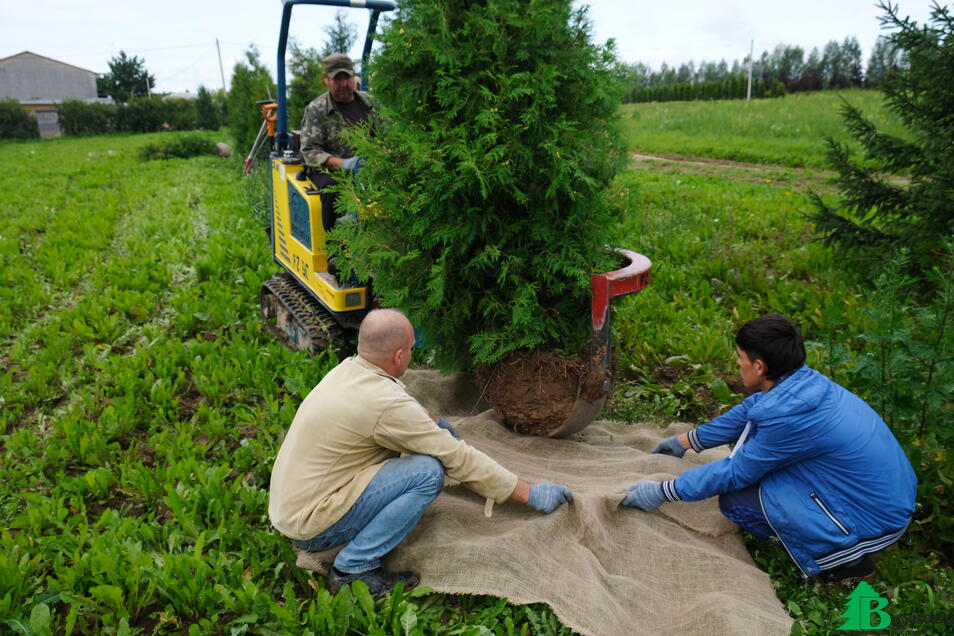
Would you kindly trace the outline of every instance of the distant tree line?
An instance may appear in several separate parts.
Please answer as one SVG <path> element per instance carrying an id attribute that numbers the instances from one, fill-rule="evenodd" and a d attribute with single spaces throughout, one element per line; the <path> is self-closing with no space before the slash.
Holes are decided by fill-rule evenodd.
<path id="1" fill-rule="evenodd" d="M 802 47 L 779 44 L 771 51 L 765 51 L 754 61 L 752 76 L 752 97 L 779 97 L 788 93 L 865 87 L 876 88 L 889 76 L 905 69 L 907 65 L 904 53 L 886 37 L 882 36 L 877 39 L 865 68 L 857 38 L 849 37 L 842 42 L 832 40 L 821 49 L 815 47 L 807 55 Z M 749 60 L 747 56 L 729 65 L 725 60 L 718 61 L 689 62 L 676 67 L 663 63 L 659 70 L 654 70 L 645 64 L 636 63 L 629 66 L 628 89 L 625 95 L 625 102 L 732 99 L 744 98 L 747 92 Z"/>
<path id="2" fill-rule="evenodd" d="M 115 132 L 133 132 L 140 133 L 170 130 L 218 129 L 224 121 L 225 98 L 221 91 L 211 92 L 200 86 L 197 99 L 150 97 L 133 97 L 126 102 L 117 104 L 89 103 L 78 100 L 64 100 L 58 107 L 61 130 L 67 135 L 100 134 Z"/>

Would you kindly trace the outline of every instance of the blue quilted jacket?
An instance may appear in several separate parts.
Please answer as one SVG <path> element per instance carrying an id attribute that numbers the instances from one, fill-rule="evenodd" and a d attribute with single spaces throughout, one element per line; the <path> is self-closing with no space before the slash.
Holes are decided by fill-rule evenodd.
<path id="1" fill-rule="evenodd" d="M 806 577 L 842 565 L 866 553 L 878 551 L 896 541 L 904 533 L 914 511 L 917 479 L 908 459 L 883 420 L 864 401 L 809 366 L 803 366 L 763 393 L 756 393 L 720 417 L 689 432 L 690 445 L 697 451 L 736 441 L 748 424 L 747 440 L 736 448 L 733 456 L 690 469 L 662 487 L 669 500 L 695 501 L 760 484 L 759 494 L 764 515 Z"/>

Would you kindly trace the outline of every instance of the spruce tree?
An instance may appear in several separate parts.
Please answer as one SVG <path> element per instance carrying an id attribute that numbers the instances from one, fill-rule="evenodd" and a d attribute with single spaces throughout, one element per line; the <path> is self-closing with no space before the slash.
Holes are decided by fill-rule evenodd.
<path id="1" fill-rule="evenodd" d="M 882 132 L 856 108 L 846 103 L 843 108 L 844 121 L 851 135 L 861 146 L 864 161 L 856 160 L 848 145 L 827 139 L 829 161 L 838 174 L 837 181 L 842 196 L 836 204 L 829 204 L 816 194 L 814 221 L 828 243 L 873 256 L 874 263 L 881 261 L 886 250 L 909 249 L 915 265 L 926 266 L 934 262 L 945 238 L 954 233 L 954 116 L 954 87 L 949 73 L 954 66 L 954 21 L 947 8 L 937 4 L 933 6 L 929 25 L 920 26 L 910 19 L 899 17 L 896 6 L 883 2 L 879 4 L 886 14 L 880 19 L 886 28 L 895 29 L 888 39 L 891 46 L 902 52 L 907 62 L 907 68 L 885 75 L 881 84 L 887 108 L 899 116 L 908 132 L 903 138 Z"/>
<path id="2" fill-rule="evenodd" d="M 512 352 L 544 348 L 573 355 L 581 351 L 589 332 L 590 273 L 611 269 L 618 263 L 605 251 L 606 229 L 615 218 L 604 191 L 626 160 L 616 117 L 624 73 L 611 43 L 594 45 L 585 9 L 574 9 L 570 0 L 408 0 L 383 32 L 380 50 L 371 67 L 372 88 L 385 116 L 373 135 L 359 132 L 354 144 L 365 160 L 353 198 L 361 222 L 337 230 L 337 250 L 364 276 L 373 276 L 374 289 L 386 305 L 402 308 L 420 328 L 438 366 L 445 369 L 467 369 L 476 364 L 497 362 Z"/>

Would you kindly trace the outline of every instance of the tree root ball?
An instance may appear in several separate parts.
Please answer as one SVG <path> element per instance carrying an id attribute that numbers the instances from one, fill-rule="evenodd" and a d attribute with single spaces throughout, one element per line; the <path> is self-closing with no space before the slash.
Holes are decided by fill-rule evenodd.
<path id="1" fill-rule="evenodd" d="M 559 429 L 573 412 L 577 398 L 594 401 L 607 395 L 606 383 L 611 377 L 610 371 L 604 370 L 600 363 L 605 352 L 602 348 L 597 351 L 572 358 L 562 358 L 551 352 L 539 351 L 517 353 L 496 364 L 479 366 L 475 371 L 475 377 L 486 401 L 503 416 L 505 423 L 517 433 L 548 437 Z"/>

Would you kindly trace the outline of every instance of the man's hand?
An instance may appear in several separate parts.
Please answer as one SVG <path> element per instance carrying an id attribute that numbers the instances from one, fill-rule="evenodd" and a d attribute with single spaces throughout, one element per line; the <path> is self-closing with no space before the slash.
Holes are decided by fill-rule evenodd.
<path id="1" fill-rule="evenodd" d="M 353 175 L 357 175 L 360 168 L 362 162 L 362 158 L 358 156 L 348 158 L 344 159 L 341 164 L 341 169 L 345 171 L 350 171 Z"/>
<path id="2" fill-rule="evenodd" d="M 678 458 L 682 458 L 684 455 L 686 450 L 679 441 L 678 436 L 672 436 L 662 440 L 650 451 L 651 453 L 669 455 Z"/>
<path id="3" fill-rule="evenodd" d="M 549 514 L 565 502 L 572 502 L 572 492 L 568 487 L 558 484 L 543 482 L 544 483 L 532 484 L 529 488 L 529 497 L 526 503 L 536 510 L 545 514 Z"/>
<path id="4" fill-rule="evenodd" d="M 622 503 L 623 505 L 631 507 L 636 507 L 646 511 L 654 510 L 667 500 L 663 492 L 662 484 L 660 482 L 648 481 L 639 482 L 625 489 L 629 493 Z"/>
<path id="5" fill-rule="evenodd" d="M 439 417 L 436 421 L 437 426 L 442 429 L 446 430 L 455 438 L 459 438 L 458 433 L 454 429 L 452 425 L 443 417 Z"/>

